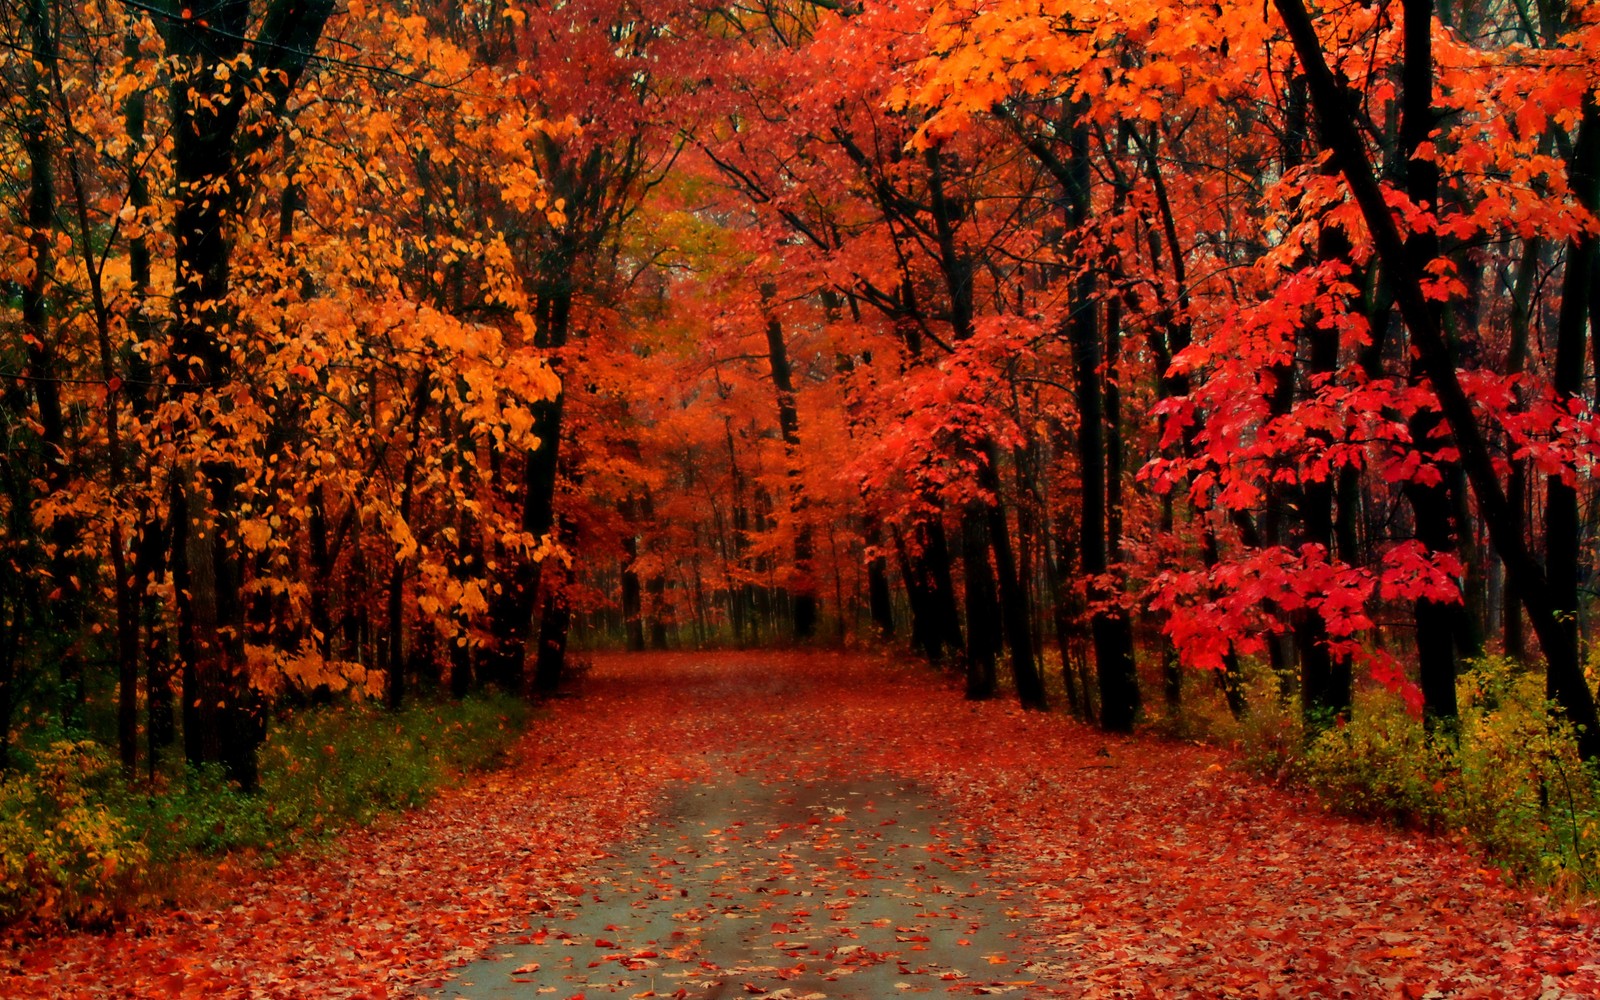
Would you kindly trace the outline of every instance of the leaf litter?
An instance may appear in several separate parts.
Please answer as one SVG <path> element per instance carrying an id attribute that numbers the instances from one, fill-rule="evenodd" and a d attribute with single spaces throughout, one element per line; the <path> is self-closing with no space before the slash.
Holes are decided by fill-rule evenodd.
<path id="1" fill-rule="evenodd" d="M 640 654 L 597 658 L 581 698 L 558 700 L 515 749 L 513 767 L 480 777 L 381 827 L 344 834 L 334 851 L 267 869 L 224 869 L 207 902 L 139 916 L 104 934 L 15 926 L 0 936 L 0 997 L 68 997 L 753 996 L 790 1000 L 915 994 L 1098 997 L 1534 997 L 1555 1000 L 1600 996 L 1600 924 L 1593 905 L 1563 905 L 1512 886 L 1448 840 L 1325 816 L 1314 804 L 1232 772 L 1222 751 L 1186 744 L 1122 738 L 999 702 L 969 703 L 919 669 L 865 654 L 796 653 Z"/>

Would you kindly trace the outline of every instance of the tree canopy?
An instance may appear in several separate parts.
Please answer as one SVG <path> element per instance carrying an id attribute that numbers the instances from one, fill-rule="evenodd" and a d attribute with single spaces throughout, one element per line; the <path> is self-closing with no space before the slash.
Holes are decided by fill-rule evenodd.
<path id="1" fill-rule="evenodd" d="M 796 0 L 744 5 L 600 0 L 369 4 L 360 0 L 18 0 L 0 16 L 0 749 L 33 724 L 114 732 L 130 772 L 173 746 L 251 786 L 265 719 L 280 707 L 355 693 L 399 706 L 414 688 L 554 692 L 571 642 L 656 646 L 898 640 L 961 672 L 974 699 L 1008 688 L 1029 709 L 1063 696 L 1074 713 L 1120 731 L 1201 676 L 1246 713 L 1243 677 L 1259 663 L 1318 728 L 1348 715 L 1360 684 L 1397 690 L 1435 730 L 1453 726 L 1459 664 L 1494 650 L 1539 669 L 1584 758 L 1600 756 L 1593 654 L 1600 337 L 1600 9 L 1586 0 L 1348 5 L 1182 0 Z"/>

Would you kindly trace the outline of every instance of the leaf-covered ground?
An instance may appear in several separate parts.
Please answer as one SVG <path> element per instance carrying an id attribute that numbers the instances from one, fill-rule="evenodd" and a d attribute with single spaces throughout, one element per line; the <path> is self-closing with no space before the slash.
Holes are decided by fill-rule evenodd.
<path id="1" fill-rule="evenodd" d="M 1600 997 L 1600 924 L 1591 908 L 1559 908 L 1504 884 L 1469 854 L 1443 841 L 1323 816 L 1312 806 L 1233 773 L 1220 753 L 1187 744 L 1109 738 L 1056 717 L 1023 714 L 1006 703 L 971 705 L 918 672 L 864 656 L 753 653 L 599 658 L 580 698 L 560 700 L 521 745 L 516 767 L 481 778 L 378 830 L 349 833 L 331 856 L 223 877 L 210 905 L 142 916 L 110 934 L 10 931 L 0 942 L 0 995 L 7 997 L 539 995 L 874 997 L 907 993 L 1106 997 Z"/>

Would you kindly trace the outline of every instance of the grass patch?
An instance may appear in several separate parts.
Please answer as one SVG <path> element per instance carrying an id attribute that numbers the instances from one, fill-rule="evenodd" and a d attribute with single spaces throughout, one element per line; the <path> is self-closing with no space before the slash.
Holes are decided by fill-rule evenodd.
<path id="1" fill-rule="evenodd" d="M 528 708 L 517 699 L 484 697 L 454 702 L 418 702 L 396 714 L 362 704 L 303 711 L 278 720 L 261 751 L 261 788 L 255 794 L 244 794 L 223 779 L 219 769 L 177 767 L 151 785 L 128 785 L 108 749 L 91 741 L 56 739 L 22 749 L 20 765 L 0 781 L 0 921 L 32 916 L 92 924 L 114 917 L 142 899 L 172 897 L 196 865 L 224 855 L 243 854 L 266 861 L 316 843 L 347 826 L 370 823 L 382 814 L 423 804 L 455 775 L 495 765 L 526 724 Z"/>

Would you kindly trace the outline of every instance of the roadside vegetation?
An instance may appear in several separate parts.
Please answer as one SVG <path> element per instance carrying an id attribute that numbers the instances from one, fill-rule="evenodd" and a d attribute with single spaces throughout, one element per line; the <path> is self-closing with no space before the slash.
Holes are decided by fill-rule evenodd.
<path id="1" fill-rule="evenodd" d="M 262 750 L 260 790 L 247 794 L 225 779 L 219 765 L 188 767 L 181 762 L 147 780 L 128 782 L 107 746 L 45 725 L 28 732 L 13 751 L 17 766 L 0 781 L 0 921 L 30 917 L 86 924 L 104 922 L 138 904 L 180 898 L 198 876 L 224 859 L 270 864 L 289 852 L 316 847 L 351 824 L 368 824 L 391 812 L 420 806 L 459 775 L 499 764 L 528 719 L 527 703 L 504 696 L 479 696 L 457 701 L 416 701 L 397 713 L 367 703 L 313 708 L 285 715 L 270 727 Z"/>
<path id="2" fill-rule="evenodd" d="M 1220 743 L 1238 751 L 1242 766 L 1265 779 L 1310 790 L 1328 810 L 1457 838 L 1477 849 L 1515 881 L 1532 884 L 1564 897 L 1600 894 L 1600 771 L 1580 758 L 1571 726 L 1560 720 L 1546 696 L 1543 675 L 1499 656 L 1470 662 L 1456 682 L 1459 713 L 1456 725 L 1427 727 L 1403 695 L 1375 685 L 1359 686 L 1352 716 L 1318 728 L 1309 737 L 1298 698 L 1282 696 L 1279 679 L 1264 667 L 1246 670 L 1248 712 L 1235 719 L 1220 696 L 1191 690 L 1179 714 L 1154 717 L 1152 725 L 1171 736 Z"/>

